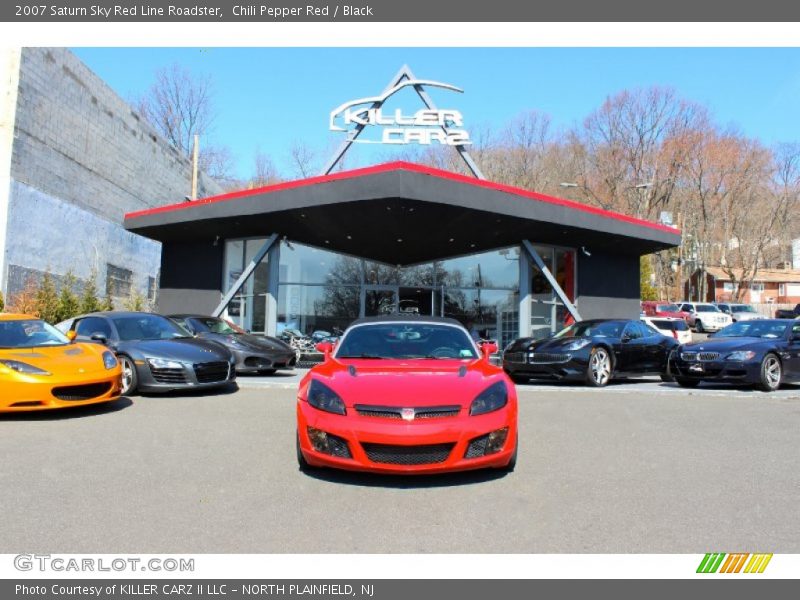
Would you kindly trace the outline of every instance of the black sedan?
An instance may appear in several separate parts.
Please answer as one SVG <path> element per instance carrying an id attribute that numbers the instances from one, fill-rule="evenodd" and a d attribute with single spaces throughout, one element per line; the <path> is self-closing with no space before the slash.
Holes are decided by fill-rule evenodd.
<path id="1" fill-rule="evenodd" d="M 532 378 L 583 381 L 592 386 L 603 387 L 614 377 L 649 374 L 659 374 L 666 382 L 671 380 L 667 373 L 667 361 L 672 350 L 679 345 L 673 337 L 664 336 L 639 320 L 616 320 L 588 320 L 574 323 L 548 339 L 521 338 L 508 345 L 503 354 L 503 368 L 515 382 L 523 382 Z"/>
<path id="2" fill-rule="evenodd" d="M 670 359 L 670 370 L 678 384 L 684 387 L 696 387 L 701 381 L 747 384 L 756 386 L 765 391 L 776 391 L 783 382 L 800 381 L 800 321 L 767 319 L 761 320 L 740 321 L 723 329 L 704 341 L 681 345 Z"/>
<path id="3" fill-rule="evenodd" d="M 207 388 L 225 385 L 234 380 L 236 375 L 233 356 L 224 346 L 212 341 L 197 339 L 170 319 L 154 314 L 135 312 L 112 312 L 85 314 L 58 324 L 57 328 L 65 333 L 74 332 L 74 336 L 80 341 L 104 344 L 115 352 L 122 366 L 122 394 L 130 394 L 137 390 L 145 392 L 162 392 L 174 390 Z"/>
<path id="4" fill-rule="evenodd" d="M 198 338 L 215 341 L 225 346 L 235 357 L 235 366 L 237 373 L 257 373 L 269 375 L 273 374 L 279 369 L 293 369 L 296 362 L 296 354 L 292 347 L 277 338 L 252 335 L 233 326 L 225 320 L 216 317 L 187 314 L 168 316 Z"/>

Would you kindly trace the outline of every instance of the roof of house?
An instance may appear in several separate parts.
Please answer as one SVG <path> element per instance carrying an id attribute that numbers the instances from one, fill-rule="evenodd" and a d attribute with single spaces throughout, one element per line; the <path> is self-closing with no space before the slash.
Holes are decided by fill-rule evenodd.
<path id="1" fill-rule="evenodd" d="M 753 280 L 759 282 L 792 283 L 800 283 L 800 270 L 794 269 L 759 269 L 756 274 Z M 706 272 L 717 280 L 724 281 L 732 281 L 731 276 L 721 267 L 706 267 Z M 733 268 L 727 270 L 733 273 L 737 281 L 742 280 L 742 269 Z"/>

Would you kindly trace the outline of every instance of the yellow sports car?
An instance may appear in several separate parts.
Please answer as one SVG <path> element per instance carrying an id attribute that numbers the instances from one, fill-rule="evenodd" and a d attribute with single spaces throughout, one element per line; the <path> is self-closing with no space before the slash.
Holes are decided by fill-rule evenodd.
<path id="1" fill-rule="evenodd" d="M 46 322 L 31 316 L 16 314 L 0 314 L 0 413 L 49 409 L 76 406 L 115 400 L 120 396 L 121 368 L 114 354 L 100 344 L 74 343 Z"/>

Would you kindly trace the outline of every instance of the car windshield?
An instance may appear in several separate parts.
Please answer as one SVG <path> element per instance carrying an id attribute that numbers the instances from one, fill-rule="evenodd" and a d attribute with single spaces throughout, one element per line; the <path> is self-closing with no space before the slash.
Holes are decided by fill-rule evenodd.
<path id="1" fill-rule="evenodd" d="M 575 323 L 555 334 L 555 338 L 568 337 L 600 337 L 619 338 L 622 332 L 624 326 L 624 322 L 612 321 L 606 321 L 602 322 L 583 322 Z"/>
<path id="2" fill-rule="evenodd" d="M 69 344 L 69 340 L 60 332 L 52 326 L 45 322 L 37 319 L 22 320 L 0 321 L 0 348 L 26 348 L 63 345 Z"/>
<path id="3" fill-rule="evenodd" d="M 111 318 L 122 341 L 153 340 L 174 339 L 192 337 L 187 331 L 171 320 L 158 315 L 143 315 L 120 316 Z"/>
<path id="4" fill-rule="evenodd" d="M 478 355 L 469 334 L 460 327 L 430 323 L 381 323 L 356 326 L 346 333 L 336 351 L 336 359 L 356 358 L 373 359 L 475 359 Z"/>
<path id="5" fill-rule="evenodd" d="M 742 312 L 755 313 L 756 311 L 752 306 L 748 305 L 731 305 L 731 312 Z"/>
<path id="6" fill-rule="evenodd" d="M 194 318 L 193 321 L 200 325 L 200 326 L 204 331 L 219 334 L 227 334 L 231 335 L 241 333 L 235 329 L 227 322 L 222 319 L 212 318 Z"/>
<path id="7" fill-rule="evenodd" d="M 656 310 L 659 312 L 679 312 L 680 308 L 675 304 L 661 304 L 656 306 Z"/>
<path id="8" fill-rule="evenodd" d="M 716 306 L 708 304 L 698 304 L 695 308 L 696 312 L 721 312 Z"/>
<path id="9" fill-rule="evenodd" d="M 713 337 L 717 338 L 746 337 L 769 338 L 780 338 L 784 336 L 789 324 L 774 321 L 758 320 L 751 320 L 747 321 L 740 321 L 722 329 Z"/>

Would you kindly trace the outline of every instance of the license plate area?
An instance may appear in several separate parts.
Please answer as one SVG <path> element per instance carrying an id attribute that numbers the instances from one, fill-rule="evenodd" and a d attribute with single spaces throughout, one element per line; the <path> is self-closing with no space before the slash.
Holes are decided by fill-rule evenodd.
<path id="1" fill-rule="evenodd" d="M 691 364 L 689 367 L 689 371 L 693 373 L 703 373 L 704 371 L 704 365 L 703 365 L 699 363 L 694 363 L 696 364 Z"/>

